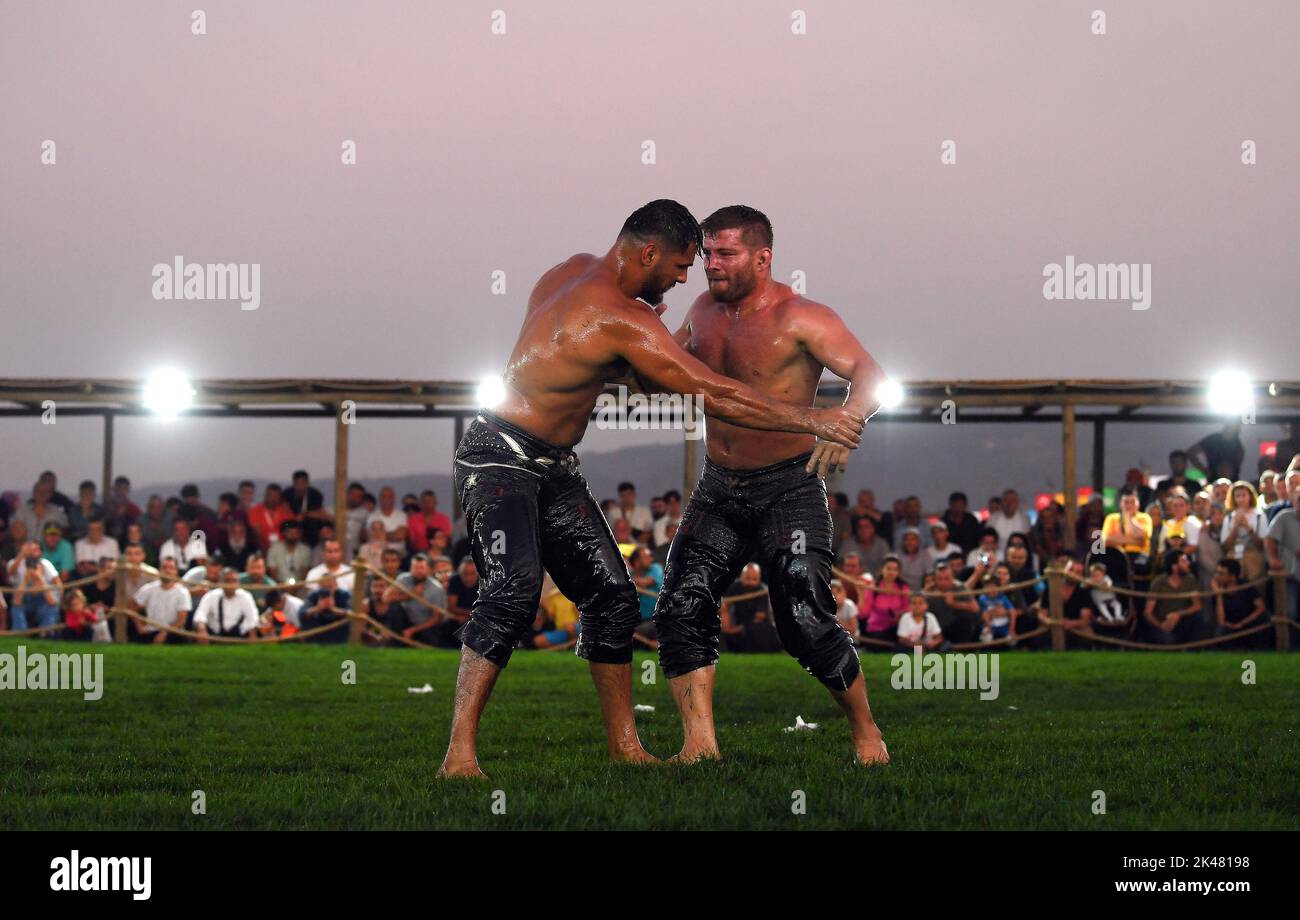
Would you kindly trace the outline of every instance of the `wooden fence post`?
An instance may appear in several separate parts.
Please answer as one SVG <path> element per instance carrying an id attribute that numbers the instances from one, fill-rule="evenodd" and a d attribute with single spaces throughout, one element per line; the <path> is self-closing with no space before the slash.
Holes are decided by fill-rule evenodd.
<path id="1" fill-rule="evenodd" d="M 126 596 L 127 590 L 127 572 L 120 558 L 115 567 L 115 578 L 114 607 L 125 608 L 130 601 Z M 127 642 L 127 624 L 128 618 L 125 613 L 117 611 L 113 613 L 114 623 L 114 643 L 123 643 Z"/>
<path id="2" fill-rule="evenodd" d="M 1064 576 L 1061 570 L 1048 566 L 1048 588 L 1049 610 L 1050 616 L 1053 621 L 1050 625 L 1051 647 L 1053 651 L 1063 651 L 1066 646 L 1065 630 L 1062 622 L 1063 618 L 1063 594 Z"/>
<path id="3" fill-rule="evenodd" d="M 365 612 L 364 602 L 367 591 L 367 586 L 365 582 L 365 570 L 355 558 L 352 563 L 352 569 L 354 574 L 353 587 L 351 598 L 351 611 L 354 615 L 350 622 L 348 643 L 354 645 L 361 644 L 365 624 L 359 615 Z"/>
<path id="4" fill-rule="evenodd" d="M 1286 581 L 1288 576 L 1283 572 L 1276 572 L 1272 574 L 1274 589 L 1274 616 L 1289 620 L 1288 593 Z M 1275 645 L 1277 650 L 1284 651 L 1290 649 L 1291 625 L 1287 622 L 1276 622 L 1275 627 Z"/>

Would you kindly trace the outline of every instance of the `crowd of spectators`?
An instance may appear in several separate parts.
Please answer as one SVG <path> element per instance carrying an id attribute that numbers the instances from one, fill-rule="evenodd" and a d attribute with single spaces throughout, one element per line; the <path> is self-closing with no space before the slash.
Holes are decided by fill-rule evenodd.
<path id="1" fill-rule="evenodd" d="M 1048 564 L 1071 574 L 1063 582 L 1063 621 L 1076 645 L 1085 633 L 1164 644 L 1247 632 L 1273 615 L 1273 592 L 1243 585 L 1274 571 L 1286 575 L 1288 616 L 1295 618 L 1300 584 L 1300 455 L 1284 467 L 1271 463 L 1255 483 L 1239 480 L 1242 451 L 1231 425 L 1187 449 L 1169 454 L 1169 474 L 1154 478 L 1138 469 L 1129 470 L 1110 513 L 1097 493 L 1079 507 L 1072 549 L 1059 500 L 1026 509 L 1017 490 L 1009 488 L 974 512 L 965 493 L 953 491 L 944 510 L 928 515 L 915 495 L 879 508 L 873 490 L 828 493 L 837 574 L 830 586 L 841 623 L 864 647 L 943 649 L 955 643 L 1006 640 L 1033 647 L 1043 642 Z M 243 481 L 209 506 L 192 483 L 170 498 L 154 494 L 137 506 L 128 479 L 119 475 L 102 501 L 94 482 L 81 482 L 75 500 L 59 491 L 55 473 L 43 472 L 26 499 L 10 491 L 0 497 L 0 586 L 0 630 L 50 627 L 66 638 L 109 641 L 108 612 L 119 604 L 140 614 L 129 621 L 129 639 L 140 642 L 206 641 L 213 636 L 256 638 L 309 631 L 306 641 L 343 642 L 349 630 L 335 627 L 355 606 L 384 627 L 363 632 L 369 643 L 454 646 L 477 596 L 478 576 L 463 518 L 450 519 L 432 489 L 400 497 L 386 484 L 374 495 L 359 481 L 347 485 L 342 534 L 307 472 L 298 469 L 287 487 Z M 668 549 L 682 521 L 684 497 L 674 489 L 641 504 L 634 483 L 624 481 L 602 506 L 642 598 L 637 643 L 655 648 L 654 596 L 662 586 Z M 745 565 L 720 602 L 722 643 L 732 653 L 780 650 L 760 564 Z M 571 646 L 581 628 L 578 610 L 547 577 L 527 648 Z M 117 562 L 154 567 L 158 575 L 132 569 L 119 585 Z M 1132 598 L 1123 589 L 1149 591 L 1151 598 Z M 366 562 L 359 584 L 352 559 Z M 65 583 L 86 577 L 93 581 L 65 590 Z"/>

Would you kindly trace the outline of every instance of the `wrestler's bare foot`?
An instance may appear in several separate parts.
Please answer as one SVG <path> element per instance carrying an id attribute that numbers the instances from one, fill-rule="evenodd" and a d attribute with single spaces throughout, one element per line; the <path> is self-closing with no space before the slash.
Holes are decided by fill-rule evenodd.
<path id="1" fill-rule="evenodd" d="M 652 755 L 641 747 L 627 749 L 610 749 L 610 761 L 621 763 L 648 764 L 656 764 L 661 763 L 660 759 Z"/>
<path id="2" fill-rule="evenodd" d="M 444 761 L 436 774 L 437 778 L 486 778 L 486 774 L 484 774 L 477 763 L 476 758 L 466 761 Z"/>
<path id="3" fill-rule="evenodd" d="M 877 731 L 872 735 L 854 739 L 857 762 L 861 765 L 881 765 L 888 764 L 890 760 L 886 745 L 881 734 Z"/>
<path id="4" fill-rule="evenodd" d="M 685 764 L 692 764 L 704 760 L 720 761 L 722 758 L 719 750 L 716 745 L 686 745 L 680 752 L 669 759 L 668 763 Z"/>

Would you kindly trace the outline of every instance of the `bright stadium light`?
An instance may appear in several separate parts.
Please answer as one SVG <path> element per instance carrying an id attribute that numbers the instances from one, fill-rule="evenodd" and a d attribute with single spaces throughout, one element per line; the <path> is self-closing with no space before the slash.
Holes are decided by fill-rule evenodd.
<path id="1" fill-rule="evenodd" d="M 143 393 L 143 404 L 150 411 L 162 417 L 175 417 L 192 405 L 195 392 L 188 377 L 177 369 L 168 367 L 155 370 L 148 378 Z"/>
<path id="2" fill-rule="evenodd" d="M 1223 415 L 1241 415 L 1247 412 L 1253 404 L 1253 394 L 1250 380 L 1243 372 L 1229 370 L 1220 372 L 1211 379 L 1208 392 L 1208 400 L 1213 412 Z"/>
<path id="3" fill-rule="evenodd" d="M 503 381 L 500 377 L 487 377 L 480 381 L 477 390 L 477 397 L 478 405 L 483 408 L 492 409 L 498 405 L 505 399 L 506 391 Z"/>
<path id="4" fill-rule="evenodd" d="M 888 379 L 880 384 L 876 391 L 876 398 L 882 409 L 891 409 L 901 405 L 904 398 L 904 392 L 902 386 L 896 380 Z"/>

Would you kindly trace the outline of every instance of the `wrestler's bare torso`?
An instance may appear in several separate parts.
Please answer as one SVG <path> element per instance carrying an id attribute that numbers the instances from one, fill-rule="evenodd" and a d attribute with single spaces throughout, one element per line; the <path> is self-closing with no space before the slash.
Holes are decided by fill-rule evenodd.
<path id="1" fill-rule="evenodd" d="M 677 337 L 686 350 L 715 371 L 748 384 L 760 392 L 786 402 L 810 406 L 814 402 L 824 367 L 805 347 L 802 332 L 819 318 L 815 311 L 827 309 L 797 296 L 789 286 L 771 281 L 767 298 L 758 304 L 738 306 L 719 302 L 706 293 L 698 298 L 692 306 Z M 813 435 L 748 429 L 710 418 L 706 426 L 706 442 L 709 457 L 718 464 L 731 469 L 755 469 L 811 452 L 816 441 Z"/>
<path id="2" fill-rule="evenodd" d="M 507 398 L 494 410 L 500 417 L 553 444 L 568 448 L 581 441 L 599 396 L 607 383 L 626 377 L 628 363 L 615 355 L 603 328 L 612 308 L 631 310 L 642 309 L 653 317 L 652 307 L 623 295 L 615 286 L 613 274 L 594 254 L 577 254 L 544 274 L 530 295 L 522 328 L 504 374 Z"/>

